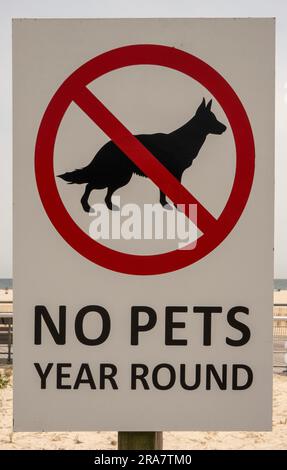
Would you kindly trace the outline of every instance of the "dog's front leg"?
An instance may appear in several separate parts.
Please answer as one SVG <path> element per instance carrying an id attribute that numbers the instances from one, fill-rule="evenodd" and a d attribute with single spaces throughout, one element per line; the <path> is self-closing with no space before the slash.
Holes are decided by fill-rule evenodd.
<path id="1" fill-rule="evenodd" d="M 172 209 L 172 206 L 168 203 L 166 199 L 166 195 L 160 190 L 160 203 L 165 209 L 170 210 Z"/>

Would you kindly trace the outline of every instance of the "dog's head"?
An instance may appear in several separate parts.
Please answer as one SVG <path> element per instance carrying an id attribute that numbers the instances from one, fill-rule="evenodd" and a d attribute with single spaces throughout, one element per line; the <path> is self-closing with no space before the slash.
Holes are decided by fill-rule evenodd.
<path id="1" fill-rule="evenodd" d="M 226 130 L 226 126 L 218 120 L 214 114 L 211 110 L 212 100 L 209 101 L 206 106 L 205 98 L 203 98 L 202 102 L 198 108 L 196 112 L 196 116 L 199 124 L 203 131 L 209 134 L 216 134 L 220 135 Z"/>

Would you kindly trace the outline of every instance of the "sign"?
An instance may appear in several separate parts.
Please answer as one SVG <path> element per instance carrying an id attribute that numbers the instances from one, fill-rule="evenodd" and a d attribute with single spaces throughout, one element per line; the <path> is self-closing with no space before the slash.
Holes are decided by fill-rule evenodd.
<path id="1" fill-rule="evenodd" d="M 271 424 L 272 356 L 273 222 L 274 98 L 274 20 L 192 19 L 132 20 L 16 20 L 13 27 L 14 92 L 15 314 L 15 430 L 206 430 L 269 429 Z M 22 390 L 30 395 L 33 406 L 27 407 Z M 237 50 L 230 48 L 230 37 Z"/>
<path id="2" fill-rule="evenodd" d="M 138 45 L 124 47 L 107 52 L 85 64 L 67 79 L 51 101 L 43 119 L 38 136 L 36 150 L 36 173 L 40 195 L 50 219 L 69 244 L 81 254 L 94 262 L 110 269 L 131 274 L 157 274 L 178 269 L 196 261 L 218 245 L 228 234 L 240 216 L 250 193 L 254 170 L 254 145 L 252 131 L 245 111 L 238 98 L 226 81 L 213 69 L 192 55 L 168 46 Z M 55 181 L 53 166 L 53 152 L 57 131 L 64 113 L 73 100 L 90 116 L 132 161 L 141 168 L 150 179 L 169 195 L 174 202 L 187 204 L 199 204 L 198 224 L 208 233 L 198 241 L 196 249 L 184 252 L 177 250 L 167 255 L 147 256 L 127 255 L 104 248 L 94 241 L 84 232 L 78 229 L 61 202 Z M 237 165 L 233 188 L 227 203 L 217 223 L 213 216 L 192 197 L 173 175 L 162 165 L 149 152 L 103 105 L 86 87 L 92 80 L 112 70 L 122 67 L 142 64 L 150 64 L 168 67 L 188 75 L 199 81 L 221 102 L 230 123 L 235 139 L 237 154 Z M 47 176 L 52 179 L 47 181 Z"/>

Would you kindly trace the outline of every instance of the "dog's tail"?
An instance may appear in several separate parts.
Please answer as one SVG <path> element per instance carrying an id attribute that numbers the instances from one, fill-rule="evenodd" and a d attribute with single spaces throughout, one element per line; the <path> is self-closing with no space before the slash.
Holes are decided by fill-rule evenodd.
<path id="1" fill-rule="evenodd" d="M 89 181 L 89 172 L 88 167 L 85 167 L 81 169 L 76 169 L 76 170 L 59 175 L 56 175 L 59 177 L 70 184 L 79 184 L 88 183 Z"/>

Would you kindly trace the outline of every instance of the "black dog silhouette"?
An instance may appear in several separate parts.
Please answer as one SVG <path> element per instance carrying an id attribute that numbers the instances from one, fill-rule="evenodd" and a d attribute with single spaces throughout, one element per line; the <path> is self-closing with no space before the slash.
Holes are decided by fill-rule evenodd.
<path id="1" fill-rule="evenodd" d="M 203 99 L 194 116 L 188 122 L 178 129 L 168 134 L 161 133 L 136 135 L 136 137 L 169 171 L 180 181 L 185 170 L 190 167 L 193 161 L 197 156 L 208 134 L 221 134 L 226 130 L 226 126 L 217 120 L 214 114 L 211 110 L 212 100 L 210 100 L 206 106 L 205 99 Z M 109 209 L 117 210 L 119 208 L 112 204 L 111 198 L 114 192 L 128 183 L 134 173 L 141 176 L 146 176 L 111 140 L 101 148 L 88 166 L 58 176 L 69 183 L 86 184 L 85 192 L 81 200 L 82 207 L 88 213 L 91 208 L 88 201 L 91 192 L 95 189 L 100 189 L 107 188 L 107 193 L 105 199 L 105 203 Z M 160 190 L 160 201 L 161 205 L 168 209 L 171 208 L 167 202 L 165 194 Z"/>

